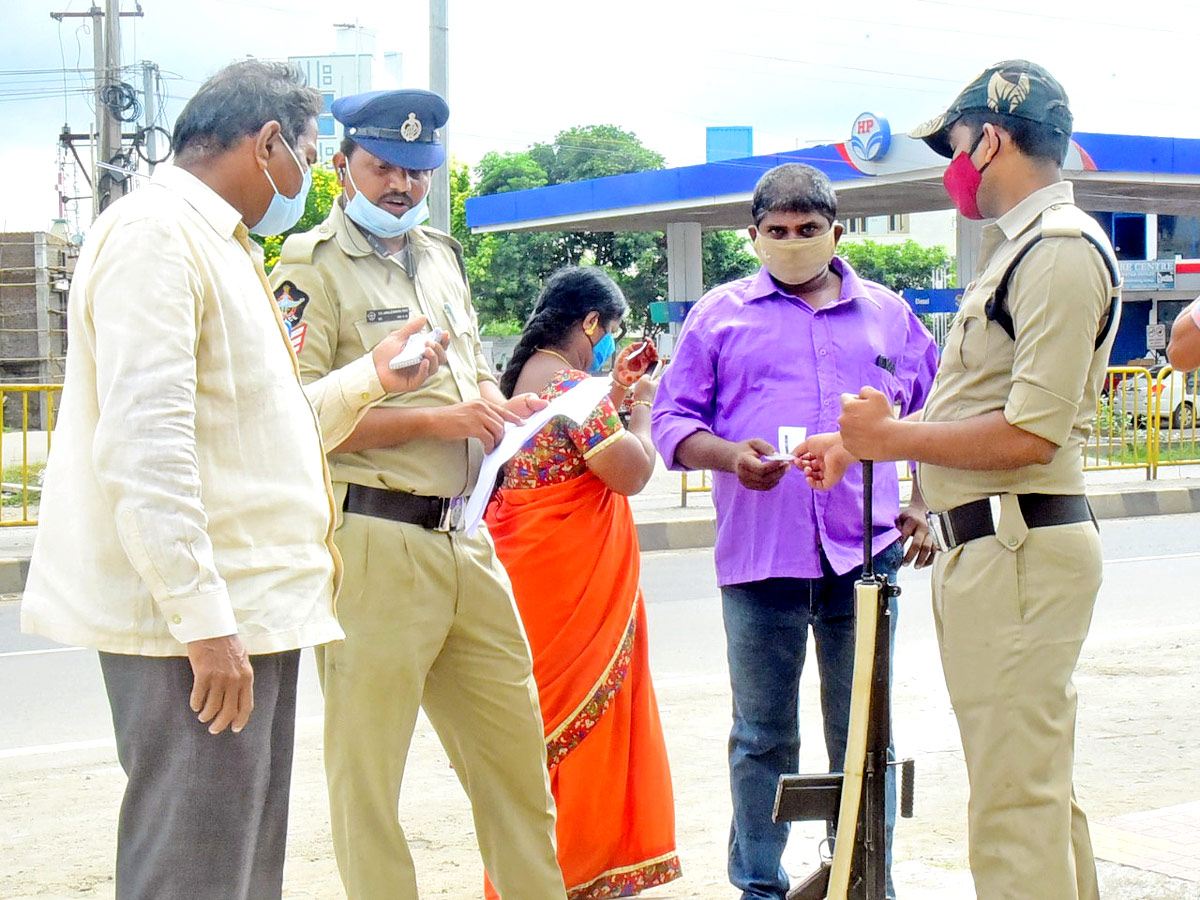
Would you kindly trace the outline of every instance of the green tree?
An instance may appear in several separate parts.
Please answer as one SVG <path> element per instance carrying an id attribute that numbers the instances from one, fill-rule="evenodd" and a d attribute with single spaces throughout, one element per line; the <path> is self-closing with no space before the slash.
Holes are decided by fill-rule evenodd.
<path id="1" fill-rule="evenodd" d="M 744 232 L 724 231 L 713 231 L 705 234 L 702 239 L 703 267 L 703 282 L 706 290 L 721 284 L 744 277 L 756 271 L 760 262 L 749 248 L 748 237 Z"/>
<path id="2" fill-rule="evenodd" d="M 527 155 L 546 173 L 548 184 L 557 184 L 640 171 L 662 169 L 665 161 L 661 154 L 644 147 L 636 135 L 612 125 L 575 126 L 559 133 L 552 144 L 533 144 Z"/>
<path id="3" fill-rule="evenodd" d="M 591 264 L 605 267 L 621 287 L 631 305 L 631 324 L 635 327 L 646 318 L 649 303 L 667 298 L 666 240 L 663 232 L 504 232 L 481 235 L 468 235 L 464 218 L 456 223 L 455 234 L 467 250 L 476 306 L 484 321 L 525 321 L 546 277 L 564 264 Z M 643 146 L 635 134 L 610 125 L 574 127 L 560 132 L 551 144 L 535 144 L 526 152 L 486 153 L 475 170 L 475 186 L 469 193 L 475 197 L 664 167 L 663 156 Z M 758 265 L 740 236 L 730 232 L 713 232 L 703 236 L 705 287 L 744 276 Z M 459 183 L 459 191 L 467 191 L 466 182 Z"/>
<path id="4" fill-rule="evenodd" d="M 253 239 L 263 247 L 266 271 L 270 272 L 278 261 L 283 241 L 289 234 L 305 232 L 317 226 L 328 215 L 333 203 L 341 193 L 341 188 L 334 173 L 327 168 L 311 167 L 313 178 L 311 189 L 307 197 L 304 214 L 294 227 L 281 235 L 265 237 L 253 235 Z"/>
<path id="5" fill-rule="evenodd" d="M 593 264 L 605 267 L 621 286 L 637 313 L 644 315 L 647 304 L 656 298 L 658 282 L 666 283 L 661 260 L 660 235 L 634 233 L 504 232 L 481 235 L 468 235 L 464 219 L 457 223 L 454 233 L 467 251 L 476 306 L 483 320 L 526 320 L 545 278 L 563 265 Z M 663 157 L 643 147 L 634 135 L 610 125 L 577 127 L 561 132 L 552 144 L 536 144 L 529 151 L 485 154 L 475 169 L 474 197 L 662 167 Z"/>
<path id="6" fill-rule="evenodd" d="M 897 292 L 910 288 L 929 288 L 933 286 L 935 272 L 946 271 L 947 285 L 954 281 L 954 260 L 945 247 L 923 247 L 910 239 L 901 244 L 882 244 L 869 240 L 858 242 L 842 241 L 838 247 L 838 254 L 848 260 L 861 277 L 881 284 Z"/>
<path id="7" fill-rule="evenodd" d="M 480 196 L 511 191 L 535 188 L 551 183 L 547 173 L 537 161 L 527 152 L 512 152 L 503 154 L 493 151 L 484 155 L 478 166 L 479 182 L 476 186 L 475 193 Z"/>

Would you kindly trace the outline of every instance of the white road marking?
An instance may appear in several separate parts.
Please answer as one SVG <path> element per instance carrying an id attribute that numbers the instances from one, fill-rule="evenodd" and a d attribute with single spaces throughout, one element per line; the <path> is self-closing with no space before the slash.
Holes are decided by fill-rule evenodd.
<path id="1" fill-rule="evenodd" d="M 1123 558 L 1109 559 L 1104 560 L 1105 564 L 1130 563 L 1151 562 L 1192 558 L 1200 557 L 1200 552 L 1190 552 L 1188 553 L 1170 554 Z"/>
<path id="2" fill-rule="evenodd" d="M 36 650 L 16 651 L 0 652 L 0 659 L 7 658 L 44 655 L 71 652 L 78 652 L 85 651 L 87 648 L 75 647 L 58 647 Z"/>

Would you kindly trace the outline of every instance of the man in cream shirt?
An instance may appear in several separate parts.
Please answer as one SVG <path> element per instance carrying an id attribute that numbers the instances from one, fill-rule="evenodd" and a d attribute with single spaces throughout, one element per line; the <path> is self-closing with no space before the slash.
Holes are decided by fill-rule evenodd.
<path id="1" fill-rule="evenodd" d="M 129 779 L 119 822 L 116 886 L 117 899 L 264 900 L 281 897 L 299 649 L 342 638 L 332 607 L 341 567 L 331 539 L 335 518 L 323 447 L 344 440 L 368 408 L 390 393 L 416 388 L 445 358 L 441 345 L 429 345 L 420 364 L 394 374 L 387 364 L 423 322 L 416 320 L 369 352 L 305 389 L 250 231 L 273 235 L 293 226 L 304 210 L 321 99 L 284 65 L 245 60 L 228 66 L 203 85 L 181 113 L 173 133 L 177 164 L 158 168 L 151 183 L 115 204 L 93 226 L 79 263 L 70 300 L 67 372 L 22 614 L 23 629 L 98 651 L 112 710 L 118 755 Z"/>

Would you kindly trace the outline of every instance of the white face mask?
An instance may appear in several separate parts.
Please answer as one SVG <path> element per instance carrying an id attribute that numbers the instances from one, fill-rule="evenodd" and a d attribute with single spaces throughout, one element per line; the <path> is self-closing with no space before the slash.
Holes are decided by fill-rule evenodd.
<path id="1" fill-rule="evenodd" d="M 357 187 L 347 164 L 344 173 L 355 193 L 345 205 L 344 212 L 351 220 L 378 237 L 385 238 L 394 238 L 404 234 L 416 225 L 421 224 L 429 218 L 427 195 L 398 217 L 368 200 Z"/>
<path id="2" fill-rule="evenodd" d="M 289 197 L 281 193 L 267 169 L 262 170 L 275 193 L 261 219 L 247 230 L 261 236 L 272 236 L 282 234 L 296 225 L 305 213 L 307 199 L 312 183 L 312 170 L 301 165 L 299 159 L 286 141 L 281 141 L 302 174 L 302 186 L 295 196 Z"/>
<path id="3" fill-rule="evenodd" d="M 760 231 L 755 238 L 752 246 L 763 265 L 777 282 L 787 285 L 802 285 L 821 275 L 828 265 L 833 256 L 836 244 L 833 226 L 827 232 L 810 238 L 779 240 L 765 237 Z"/>

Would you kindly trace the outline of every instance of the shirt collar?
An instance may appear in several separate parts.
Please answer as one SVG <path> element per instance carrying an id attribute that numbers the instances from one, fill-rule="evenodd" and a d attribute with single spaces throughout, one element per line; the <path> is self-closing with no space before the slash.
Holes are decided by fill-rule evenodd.
<path id="1" fill-rule="evenodd" d="M 245 229 L 241 214 L 219 194 L 194 175 L 182 168 L 169 164 L 161 164 L 156 167 L 150 182 L 161 186 L 181 196 L 223 238 L 228 239 L 236 235 L 239 227 Z"/>
<path id="2" fill-rule="evenodd" d="M 834 256 L 831 261 L 831 266 L 841 279 L 841 291 L 838 299 L 822 309 L 826 309 L 851 300 L 865 300 L 878 305 L 850 264 L 840 257 Z M 787 298 L 792 296 L 780 290 L 764 266 L 760 267 L 743 296 L 746 302 L 751 302 L 772 297 Z"/>
<path id="3" fill-rule="evenodd" d="M 354 257 L 370 256 L 375 252 L 363 231 L 346 216 L 339 197 L 332 205 L 329 215 L 320 228 L 332 231 L 340 248 L 347 256 Z"/>
<path id="4" fill-rule="evenodd" d="M 325 222 L 317 227 L 332 231 L 341 250 L 348 256 L 357 257 L 376 255 L 385 258 L 384 254 L 378 253 L 372 241 L 363 230 L 346 215 L 340 202 L 335 201 Z M 426 240 L 419 227 L 414 227 L 407 232 L 408 241 L 406 258 L 414 259 L 420 256 L 424 248 Z"/>
<path id="5" fill-rule="evenodd" d="M 995 224 L 1003 233 L 1008 240 L 1013 240 L 1031 226 L 1047 209 L 1056 204 L 1073 204 L 1073 184 L 1064 180 L 1053 183 L 1035 191 L 1027 196 L 1011 209 L 995 220 Z"/>

